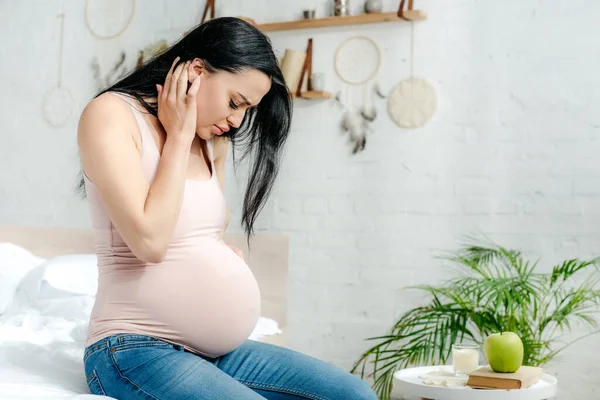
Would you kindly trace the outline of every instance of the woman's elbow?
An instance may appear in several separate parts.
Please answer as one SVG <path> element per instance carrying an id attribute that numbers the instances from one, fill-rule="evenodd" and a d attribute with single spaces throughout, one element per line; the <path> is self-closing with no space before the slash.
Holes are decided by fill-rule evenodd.
<path id="1" fill-rule="evenodd" d="M 168 243 L 163 243 L 157 240 L 147 240 L 141 240 L 136 247 L 136 249 L 132 251 L 137 258 L 142 261 L 146 263 L 150 263 L 155 264 L 160 263 L 164 261 L 167 255 Z"/>
<path id="2" fill-rule="evenodd" d="M 136 255 L 137 258 L 146 263 L 152 264 L 156 264 L 160 263 L 164 261 L 166 257 L 166 251 L 146 251 L 146 252 L 139 254 L 141 255 Z"/>

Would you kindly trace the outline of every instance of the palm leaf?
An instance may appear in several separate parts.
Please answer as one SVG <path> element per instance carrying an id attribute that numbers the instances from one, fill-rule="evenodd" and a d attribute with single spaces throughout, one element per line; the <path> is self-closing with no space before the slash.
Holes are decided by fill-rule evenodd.
<path id="1" fill-rule="evenodd" d="M 600 258 L 596 258 L 591 260 L 586 261 L 582 261 L 575 259 L 570 259 L 565 261 L 559 265 L 555 266 L 550 277 L 550 286 L 555 285 L 559 280 L 566 281 L 574 275 L 579 272 L 588 268 L 589 267 L 593 267 L 598 270 L 600 262 Z"/>
<path id="2" fill-rule="evenodd" d="M 518 266 L 516 262 L 521 256 L 521 252 L 517 250 L 508 250 L 489 241 L 483 244 L 479 244 L 477 239 L 467 236 L 465 242 L 459 250 L 442 257 L 441 258 L 465 267 L 484 277 L 499 276 L 511 271 L 518 270 Z"/>

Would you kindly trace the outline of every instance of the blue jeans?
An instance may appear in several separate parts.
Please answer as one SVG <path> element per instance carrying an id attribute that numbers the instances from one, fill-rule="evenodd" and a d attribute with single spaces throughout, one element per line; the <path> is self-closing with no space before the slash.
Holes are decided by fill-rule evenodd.
<path id="1" fill-rule="evenodd" d="M 183 400 L 187 399 L 216 400 L 256 400 L 260 399 L 283 400 L 311 399 L 316 400 L 376 400 L 377 396 L 366 382 L 341 369 L 306 355 L 281 347 L 250 340 L 228 354 L 214 359 L 202 357 L 184 350 L 182 346 L 172 344 L 154 337 L 135 334 L 118 334 L 103 339 L 86 348 L 84 355 L 85 372 L 89 388 L 93 394 L 110 396 L 120 400 L 137 399 Z"/>

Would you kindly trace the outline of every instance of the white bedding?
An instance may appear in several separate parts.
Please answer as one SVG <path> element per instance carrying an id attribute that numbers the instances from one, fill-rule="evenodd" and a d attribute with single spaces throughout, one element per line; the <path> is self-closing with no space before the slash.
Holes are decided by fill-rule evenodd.
<path id="1" fill-rule="evenodd" d="M 94 299 L 90 293 L 89 276 L 72 274 L 72 264 L 50 260 L 46 261 L 29 257 L 15 258 L 13 248 L 10 257 L 0 251 L 0 281 L 10 273 L 14 279 L 15 270 L 22 276 L 14 288 L 2 287 L 2 295 L 12 297 L 5 310 L 0 309 L 0 400 L 39 399 L 100 399 L 109 397 L 91 395 L 86 385 L 82 360 L 88 321 Z M 267 336 L 282 333 L 275 321 L 261 317 L 250 339 L 259 340 Z M 82 265 L 82 270 L 95 271 L 91 267 Z M 77 257 L 67 259 L 71 262 L 78 262 Z M 36 265 L 16 265 L 20 263 L 28 262 Z M 71 271 L 63 277 L 60 271 Z M 89 260 L 89 254 L 79 260 Z"/>
<path id="2" fill-rule="evenodd" d="M 107 397 L 90 395 L 85 380 L 82 360 L 84 349 L 83 342 L 73 340 L 72 330 L 82 326 L 73 321 L 62 320 L 55 318 L 47 318 L 32 314 L 24 314 L 0 325 L 0 399 L 49 399 L 68 398 L 72 399 L 103 398 Z M 276 322 L 262 317 L 251 337 L 256 340 L 279 332 Z"/>

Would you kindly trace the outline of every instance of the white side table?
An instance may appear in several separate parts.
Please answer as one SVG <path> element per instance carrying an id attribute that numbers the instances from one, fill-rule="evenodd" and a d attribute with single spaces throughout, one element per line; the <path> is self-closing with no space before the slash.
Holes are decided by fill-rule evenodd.
<path id="1" fill-rule="evenodd" d="M 423 399 L 440 400 L 543 400 L 550 399 L 556 396 L 557 390 L 557 378 L 544 373 L 540 381 L 528 388 L 515 390 L 485 389 L 455 388 L 427 385 L 423 384 L 419 377 L 429 372 L 439 370 L 443 366 L 429 366 L 423 367 L 410 368 L 397 371 L 394 375 L 395 381 L 395 385 L 403 395 L 417 396 Z"/>

